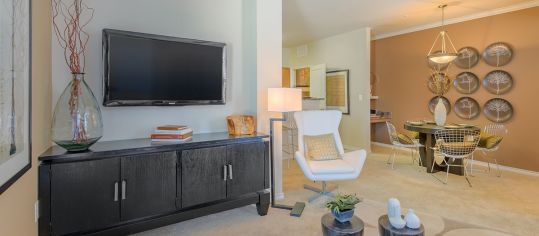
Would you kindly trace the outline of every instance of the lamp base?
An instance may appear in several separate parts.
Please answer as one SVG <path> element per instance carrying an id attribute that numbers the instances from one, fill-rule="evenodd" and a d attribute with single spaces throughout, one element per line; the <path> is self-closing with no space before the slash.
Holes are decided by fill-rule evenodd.
<path id="1" fill-rule="evenodd" d="M 274 170 L 274 166 L 273 143 L 273 123 L 276 121 L 286 121 L 286 117 L 284 118 L 270 118 L 270 151 L 271 179 L 271 207 L 274 208 L 280 209 L 291 210 L 290 216 L 300 217 L 305 207 L 305 203 L 301 202 L 296 202 L 294 206 L 283 205 L 279 204 L 275 204 L 274 176 L 275 176 Z"/>
<path id="2" fill-rule="evenodd" d="M 272 204 L 271 207 L 274 208 L 280 209 L 291 210 L 290 215 L 291 216 L 300 217 L 305 207 L 305 203 L 303 202 L 296 202 L 293 206 L 278 204 Z"/>

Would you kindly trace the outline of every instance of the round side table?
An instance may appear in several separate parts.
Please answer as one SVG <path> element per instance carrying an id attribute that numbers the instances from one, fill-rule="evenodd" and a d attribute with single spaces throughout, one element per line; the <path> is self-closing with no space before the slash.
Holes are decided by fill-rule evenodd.
<path id="1" fill-rule="evenodd" d="M 389 222 L 388 215 L 384 215 L 379 218 L 378 222 L 379 226 L 379 235 L 382 236 L 424 236 L 424 227 L 422 223 L 420 227 L 419 229 L 412 229 L 405 227 L 401 229 L 397 229 L 392 226 Z"/>
<path id="2" fill-rule="evenodd" d="M 345 223 L 341 223 L 335 220 L 334 216 L 331 213 L 327 213 L 322 217 L 321 222 L 323 234 L 325 236 L 363 236 L 364 224 L 362 220 L 355 215 L 349 222 Z"/>

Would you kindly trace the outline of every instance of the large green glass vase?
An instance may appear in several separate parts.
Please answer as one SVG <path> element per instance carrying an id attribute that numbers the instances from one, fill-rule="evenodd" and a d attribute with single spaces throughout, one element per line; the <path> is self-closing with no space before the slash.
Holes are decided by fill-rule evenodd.
<path id="1" fill-rule="evenodd" d="M 71 152 L 75 152 L 87 150 L 90 146 L 97 142 L 102 137 L 103 131 L 103 125 L 101 111 L 96 99 L 89 87 L 84 80 L 84 74 L 80 73 L 73 74 L 72 79 L 61 95 L 55 106 L 52 125 L 52 138 L 55 143 Z"/>

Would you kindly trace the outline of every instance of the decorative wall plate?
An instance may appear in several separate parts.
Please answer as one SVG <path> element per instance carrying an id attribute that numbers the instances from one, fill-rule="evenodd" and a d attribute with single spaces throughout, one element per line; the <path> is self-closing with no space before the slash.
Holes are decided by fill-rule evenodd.
<path id="1" fill-rule="evenodd" d="M 479 54 L 478 50 L 472 47 L 462 47 L 458 52 L 458 57 L 454 60 L 454 64 L 458 67 L 464 69 L 469 69 L 475 66 L 479 61 Z"/>
<path id="2" fill-rule="evenodd" d="M 438 101 L 438 96 L 435 96 L 430 100 L 428 105 L 429 111 L 433 114 L 434 114 L 434 110 L 436 105 Z M 442 96 L 443 97 L 441 97 L 446 108 L 447 114 L 449 114 L 451 110 L 451 104 L 447 98 Z"/>
<path id="3" fill-rule="evenodd" d="M 458 74 L 453 82 L 455 89 L 459 92 L 463 94 L 471 94 L 478 90 L 480 86 L 479 78 L 473 73 L 471 72 L 463 72 L 459 74 Z"/>
<path id="4" fill-rule="evenodd" d="M 513 81 L 512 77 L 508 72 L 501 70 L 496 70 L 491 72 L 486 75 L 483 81 L 483 87 L 488 91 L 493 94 L 499 95 L 507 93 L 512 87 L 513 85 Z"/>
<path id="5" fill-rule="evenodd" d="M 444 73 L 434 73 L 429 77 L 427 85 L 430 91 L 435 94 L 437 95 L 446 94 L 449 90 L 451 86 L 451 83 L 449 77 Z"/>
<path id="6" fill-rule="evenodd" d="M 507 44 L 502 42 L 498 42 L 490 45 L 484 50 L 483 55 L 483 60 L 488 64 L 496 67 L 503 66 L 507 64 L 511 61 L 513 54 L 511 47 Z"/>
<path id="7" fill-rule="evenodd" d="M 449 64 L 450 63 L 444 64 L 438 64 L 433 62 L 428 59 L 426 59 L 428 67 L 433 70 L 437 72 L 445 71 L 448 68 Z M 438 51 L 440 50 L 433 52 L 433 54 L 441 52 L 442 51 Z"/>
<path id="8" fill-rule="evenodd" d="M 513 108 L 512 106 L 507 100 L 499 98 L 495 98 L 488 100 L 485 104 L 483 108 L 483 112 L 488 119 L 494 122 L 501 123 L 505 122 L 509 120 L 510 120 L 513 115 Z"/>
<path id="9" fill-rule="evenodd" d="M 476 117 L 480 114 L 480 106 L 478 102 L 474 99 L 470 97 L 461 97 L 456 101 L 454 106 L 454 110 L 457 116 L 464 119 L 472 119 Z"/>

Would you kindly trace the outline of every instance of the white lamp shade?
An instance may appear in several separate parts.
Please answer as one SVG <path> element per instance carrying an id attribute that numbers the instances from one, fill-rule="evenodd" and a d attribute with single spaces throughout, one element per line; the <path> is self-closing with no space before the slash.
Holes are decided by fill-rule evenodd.
<path id="1" fill-rule="evenodd" d="M 302 111 L 302 90 L 295 88 L 268 88 L 268 111 L 279 112 L 283 112 Z"/>

